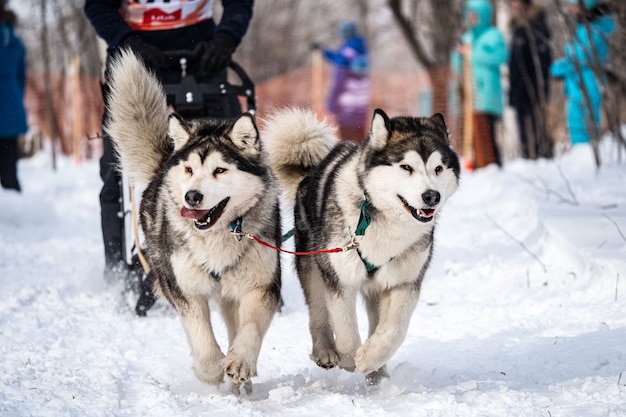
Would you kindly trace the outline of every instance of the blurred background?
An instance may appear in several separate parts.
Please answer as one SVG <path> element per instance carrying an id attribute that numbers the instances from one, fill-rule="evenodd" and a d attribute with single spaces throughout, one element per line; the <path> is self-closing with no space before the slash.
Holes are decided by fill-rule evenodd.
<path id="1" fill-rule="evenodd" d="M 249 31 L 235 54 L 235 60 L 243 66 L 256 84 L 258 116 L 262 117 L 276 107 L 294 105 L 319 107 L 327 92 L 331 71 L 329 64 L 315 65 L 313 43 L 335 48 L 339 44 L 336 28 L 341 21 L 355 20 L 370 49 L 371 108 L 381 108 L 391 115 L 429 115 L 437 111 L 444 113 L 450 127 L 454 145 L 461 148 L 461 109 L 454 99 L 458 92 L 450 70 L 450 56 L 464 30 L 461 23 L 464 0 L 315 0 L 260 0 L 255 2 L 254 15 Z M 19 20 L 16 30 L 27 48 L 28 80 L 26 100 L 30 130 L 41 132 L 43 147 L 54 154 L 73 155 L 76 161 L 99 157 L 101 153 L 100 133 L 103 107 L 100 86 L 104 64 L 105 46 L 83 14 L 83 0 L 13 0 L 7 5 L 17 13 Z M 613 96 L 604 110 L 614 112 L 612 120 L 624 121 L 624 101 L 626 86 L 626 0 L 610 0 L 617 28 L 612 38 L 609 68 L 613 69 L 606 93 Z M 552 32 L 551 47 L 554 60 L 563 55 L 563 46 L 571 37 L 568 27 L 565 0 L 534 0 L 547 9 L 548 23 Z M 562 84 L 553 80 L 551 97 L 546 110 L 553 145 L 557 152 L 569 145 L 565 123 Z M 508 108 L 497 133 L 505 161 L 519 156 L 515 117 Z M 491 0 L 495 13 L 494 22 L 509 41 L 511 8 L 510 0 Z M 502 77 L 506 94 L 508 75 L 503 64 Z M 215 1 L 215 14 L 219 21 L 221 2 Z"/>

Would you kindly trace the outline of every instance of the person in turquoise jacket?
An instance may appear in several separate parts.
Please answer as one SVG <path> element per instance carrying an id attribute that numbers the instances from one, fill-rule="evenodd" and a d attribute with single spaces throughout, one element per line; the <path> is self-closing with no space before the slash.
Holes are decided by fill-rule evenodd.
<path id="1" fill-rule="evenodd" d="M 494 163 L 501 165 L 500 153 L 495 140 L 495 125 L 502 115 L 504 109 L 500 67 L 508 61 L 508 49 L 503 34 L 491 22 L 493 13 L 491 3 L 487 0 L 469 0 L 466 4 L 464 10 L 464 24 L 468 30 L 462 36 L 458 47 L 451 59 L 452 68 L 460 77 L 463 59 L 469 58 L 471 63 L 473 112 L 473 121 L 474 167 L 478 168 Z"/>
<path id="2" fill-rule="evenodd" d="M 564 80 L 564 91 L 566 99 L 566 106 L 567 124 L 572 144 L 587 143 L 593 138 L 598 138 L 601 119 L 602 89 L 606 81 L 603 67 L 609 56 L 609 37 L 615 30 L 615 23 L 612 17 L 608 6 L 595 0 L 568 0 L 568 8 L 571 16 L 576 19 L 574 39 L 565 45 L 565 56 L 553 62 L 550 70 L 553 77 Z"/>
<path id="3" fill-rule="evenodd" d="M 2 64 L 0 68 L 0 182 L 3 188 L 22 191 L 17 177 L 18 147 L 18 136 L 27 132 L 27 117 L 24 102 L 24 95 L 26 80 L 25 47 L 14 31 L 14 25 L 16 21 L 16 16 L 11 10 L 7 9 L 5 0 L 0 0 L 0 60 Z"/>

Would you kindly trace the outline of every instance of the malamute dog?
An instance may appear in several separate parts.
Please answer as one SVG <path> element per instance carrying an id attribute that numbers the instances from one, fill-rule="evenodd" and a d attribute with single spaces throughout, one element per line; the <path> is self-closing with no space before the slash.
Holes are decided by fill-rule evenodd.
<path id="1" fill-rule="evenodd" d="M 312 340 L 312 360 L 324 368 L 339 367 L 366 375 L 368 382 L 374 384 L 387 375 L 385 365 L 403 341 L 420 292 L 420 286 L 431 259 L 435 224 L 442 206 L 457 188 L 460 171 L 459 158 L 451 147 L 448 130 L 441 113 L 428 118 L 402 117 L 389 118 L 382 110 L 375 110 L 369 136 L 363 145 L 338 141 L 332 128 L 324 122 L 318 121 L 313 113 L 299 109 L 280 110 L 269 118 L 264 135 L 272 169 L 288 198 L 295 202 L 295 244 L 297 252 L 313 252 L 334 248 L 347 248 L 354 242 L 359 249 L 342 252 L 296 257 L 296 267 L 309 309 Z M 357 325 L 356 300 L 359 293 L 363 295 L 369 319 L 369 338 L 362 344 Z"/>
<path id="2" fill-rule="evenodd" d="M 237 240 L 230 231 L 239 227 L 276 245 L 281 241 L 281 235 L 277 188 L 261 147 L 258 130 L 251 115 L 246 113 L 233 121 L 211 120 L 186 121 L 175 114 L 169 115 L 161 85 L 132 52 L 123 52 L 112 67 L 108 122 L 105 129 L 111 136 L 121 160 L 121 167 L 131 183 L 149 184 L 143 194 L 140 210 L 141 225 L 146 238 L 148 261 L 155 278 L 155 289 L 158 295 L 167 299 L 179 314 L 191 348 L 196 376 L 205 383 L 219 385 L 225 373 L 234 383 L 233 388 L 238 389 L 242 383 L 247 390 L 251 389 L 250 379 L 257 374 L 257 361 L 263 338 L 277 309 L 280 296 L 281 272 L 278 252 L 247 239 Z M 216 300 L 227 326 L 229 345 L 227 355 L 223 354 L 212 331 L 209 299 Z"/>

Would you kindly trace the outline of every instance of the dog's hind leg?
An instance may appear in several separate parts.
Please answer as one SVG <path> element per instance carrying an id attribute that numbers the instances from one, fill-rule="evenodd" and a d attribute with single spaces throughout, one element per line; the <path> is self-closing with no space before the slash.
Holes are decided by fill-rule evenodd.
<path id="1" fill-rule="evenodd" d="M 312 340 L 312 351 L 310 358 L 319 366 L 326 369 L 330 369 L 336 366 L 339 362 L 339 356 L 335 347 L 334 339 L 325 299 L 325 286 L 319 269 L 312 258 L 296 258 L 296 264 L 300 281 L 309 310 L 309 327 Z"/>
<path id="2" fill-rule="evenodd" d="M 379 320 L 374 331 L 368 339 L 358 350 L 355 358 L 357 371 L 366 375 L 380 370 L 386 363 L 405 339 L 412 314 L 417 303 L 419 292 L 414 286 L 408 284 L 396 287 L 381 293 L 379 307 Z"/>
<path id="3" fill-rule="evenodd" d="M 219 386 L 223 379 L 223 371 L 222 360 L 224 356 L 215 338 L 211 324 L 210 317 L 210 311 L 207 297 L 187 297 L 188 304 L 181 311 L 180 317 L 188 339 L 191 348 L 194 361 L 193 369 L 198 379 L 208 384 Z"/>

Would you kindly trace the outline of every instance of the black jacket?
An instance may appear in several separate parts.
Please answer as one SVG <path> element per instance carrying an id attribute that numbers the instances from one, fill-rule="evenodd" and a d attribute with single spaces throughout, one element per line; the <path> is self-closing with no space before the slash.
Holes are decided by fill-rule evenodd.
<path id="1" fill-rule="evenodd" d="M 543 91 L 546 101 L 549 95 L 549 69 L 552 60 L 549 41 L 550 42 L 551 33 L 546 23 L 546 16 L 543 8 L 537 5 L 531 5 L 527 12 L 527 20 L 515 19 L 511 20 L 512 32 L 511 47 L 509 61 L 509 75 L 510 79 L 509 104 L 514 107 L 520 107 L 536 103 L 539 99 L 539 86 L 541 81 L 543 85 Z M 536 54 L 537 63 L 535 63 L 534 54 Z"/>
<path id="2" fill-rule="evenodd" d="M 192 26 L 170 30 L 140 32 L 145 40 L 165 51 L 170 50 L 192 50 L 198 42 L 211 38 L 216 31 L 223 31 L 230 35 L 238 44 L 246 33 L 253 11 L 253 0 L 222 0 L 223 8 L 222 18 L 218 25 L 211 19 Z M 86 0 L 84 8 L 87 17 L 100 37 L 105 40 L 109 48 L 116 48 L 124 38 L 134 32 L 118 12 L 123 0 Z"/>

